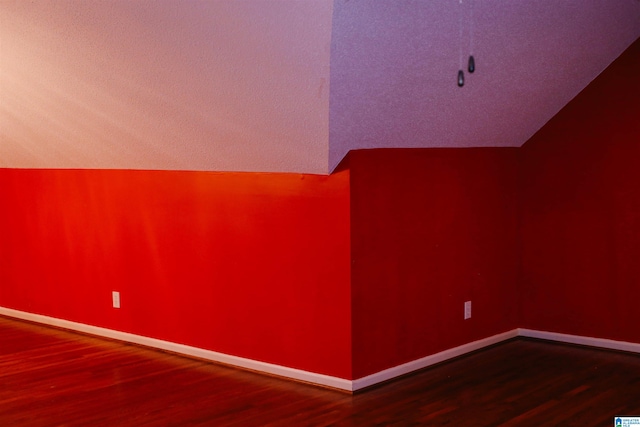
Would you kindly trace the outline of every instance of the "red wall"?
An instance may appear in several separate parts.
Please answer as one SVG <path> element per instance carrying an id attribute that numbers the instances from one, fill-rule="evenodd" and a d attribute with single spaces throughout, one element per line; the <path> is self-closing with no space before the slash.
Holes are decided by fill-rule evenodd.
<path id="1" fill-rule="evenodd" d="M 351 378 L 349 195 L 349 171 L 343 171 L 328 177 L 311 175 L 92 170 L 5 170 L 0 170 L 0 256 L 0 306 L 56 317 L 344 378 Z M 122 309 L 111 308 L 111 290 L 121 291 Z"/>
<path id="2" fill-rule="evenodd" d="M 398 149 L 352 151 L 349 156 L 351 179 L 353 358 L 354 378 L 360 377 L 457 346 L 517 328 L 516 287 L 518 281 L 517 172 L 517 149 Z M 472 319 L 463 320 L 464 303 L 472 300 Z"/>
<path id="3" fill-rule="evenodd" d="M 522 149 L 522 233 L 523 237 L 521 327 L 579 335 L 640 342 L 640 328 L 636 317 L 637 303 L 640 299 L 640 102 L 640 39 L 532 138 Z"/>

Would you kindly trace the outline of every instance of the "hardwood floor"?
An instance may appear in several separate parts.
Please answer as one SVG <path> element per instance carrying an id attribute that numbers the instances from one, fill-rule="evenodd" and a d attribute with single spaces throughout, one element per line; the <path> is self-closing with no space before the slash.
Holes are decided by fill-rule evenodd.
<path id="1" fill-rule="evenodd" d="M 613 426 L 614 415 L 640 415 L 640 356 L 522 339 L 507 342 L 354 395 L 274 378 L 143 348 L 0 317 L 0 426 L 267 426 L 424 426 Z"/>

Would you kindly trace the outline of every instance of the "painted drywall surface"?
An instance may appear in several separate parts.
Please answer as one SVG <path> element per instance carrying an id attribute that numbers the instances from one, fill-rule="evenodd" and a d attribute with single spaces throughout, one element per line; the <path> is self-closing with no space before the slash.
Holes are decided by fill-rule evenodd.
<path id="1" fill-rule="evenodd" d="M 640 35 L 640 3 L 634 0 L 566 0 L 561 2 L 484 0 L 446 1 L 410 1 L 335 0 L 332 36 L 330 113 L 330 168 L 352 148 L 417 147 L 521 146 L 556 113 Z M 457 71 L 465 68 L 469 54 L 475 55 L 476 71 L 466 75 L 466 83 L 462 89 L 457 86 Z"/>
<path id="2" fill-rule="evenodd" d="M 518 270 L 517 187 L 517 148 L 495 148 L 491 149 L 415 149 L 357 150 L 350 153 L 352 237 L 353 375 L 357 378 L 517 327 L 516 291 Z M 464 301 L 472 301 L 472 319 L 464 320 Z"/>
<path id="3" fill-rule="evenodd" d="M 552 2 L 365 0 L 139 0 L 135 1 L 85 0 L 0 0 L 0 167 L 89 168 L 302 172 L 328 173 L 350 149 L 392 147 L 519 146 L 640 34 L 640 4 L 635 0 L 571 0 Z M 462 90 L 454 84 L 461 52 L 476 54 L 477 69 Z"/>
<path id="4" fill-rule="evenodd" d="M 332 0 L 224 1 L 162 0 L 113 1 L 100 0 L 0 1 L 0 168 L 81 168 L 252 171 L 327 173 L 329 70 Z"/>
<path id="5" fill-rule="evenodd" d="M 523 197 L 522 223 L 523 249 L 522 315 L 521 326 L 533 329 L 635 342 L 640 342 L 640 330 L 635 314 L 640 294 L 640 107 L 640 83 L 637 78 L 640 73 L 640 39 L 569 104 L 523 147 L 522 191 Z"/>
<path id="6" fill-rule="evenodd" d="M 131 333 L 342 378 L 351 378 L 349 203 L 349 171 L 327 176 L 316 175 L 94 170 L 20 170 L 0 169 L 0 239 L 0 302 L 1 306 Z M 121 292 L 121 309 L 111 308 L 111 291 Z"/>

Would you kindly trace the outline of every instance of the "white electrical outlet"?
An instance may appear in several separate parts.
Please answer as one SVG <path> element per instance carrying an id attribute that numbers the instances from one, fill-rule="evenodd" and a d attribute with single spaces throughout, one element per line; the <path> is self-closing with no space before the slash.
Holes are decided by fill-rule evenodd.
<path id="1" fill-rule="evenodd" d="M 465 320 L 471 318 L 471 309 L 472 311 L 471 301 L 466 301 L 464 304 L 464 318 Z"/>
<path id="2" fill-rule="evenodd" d="M 112 302 L 113 308 L 120 308 L 120 293 L 116 291 L 113 291 L 112 294 Z"/>

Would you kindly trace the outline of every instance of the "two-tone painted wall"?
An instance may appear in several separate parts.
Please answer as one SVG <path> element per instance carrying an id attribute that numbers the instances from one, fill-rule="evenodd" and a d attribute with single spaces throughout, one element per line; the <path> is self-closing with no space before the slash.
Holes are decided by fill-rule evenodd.
<path id="1" fill-rule="evenodd" d="M 640 218 L 639 129 L 639 40 L 522 148 L 354 150 L 333 175 L 100 170 L 0 170 L 0 307 L 62 319 L 240 357 L 350 381 L 522 327 L 531 329 L 640 343 L 639 329 L 632 315 L 639 292 Z M 463 302 L 473 300 L 473 318 L 463 320 Z M 122 308 L 111 308 L 111 291 L 121 291 Z"/>

